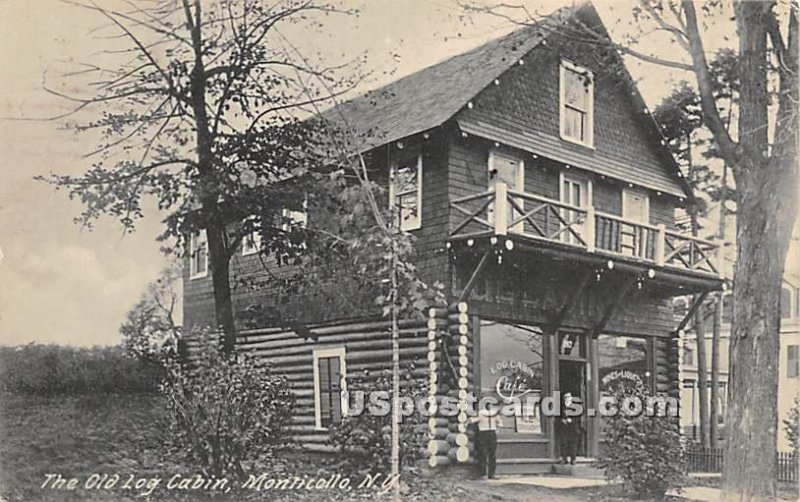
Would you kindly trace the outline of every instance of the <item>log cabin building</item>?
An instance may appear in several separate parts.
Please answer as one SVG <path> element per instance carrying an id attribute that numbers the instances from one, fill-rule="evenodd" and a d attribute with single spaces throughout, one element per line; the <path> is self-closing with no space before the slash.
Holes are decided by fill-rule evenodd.
<path id="1" fill-rule="evenodd" d="M 419 270 L 425 281 L 443 283 L 450 308 L 431 308 L 421 320 L 401 324 L 401 362 L 414 364 L 414 374 L 429 381 L 429 396 L 501 395 L 515 391 L 498 382 L 521 377 L 525 392 L 545 396 L 557 390 L 573 392 L 592 408 L 614 378 L 636 378 L 658 391 L 678 397 L 678 330 L 670 298 L 720 289 L 722 283 L 715 263 L 716 243 L 690 237 L 676 229 L 675 211 L 692 200 L 692 193 L 615 49 L 572 35 L 585 26 L 608 37 L 594 8 L 588 4 L 559 10 L 542 21 L 410 75 L 339 106 L 331 117 L 342 117 L 359 134 L 359 147 L 376 179 L 386 182 L 389 199 L 401 207 L 399 226 L 416 237 Z M 307 447 L 327 451 L 327 428 L 343 418 L 338 392 L 347 385 L 348 374 L 390 368 L 391 346 L 388 321 L 378 311 L 349 309 L 323 296 L 291 300 L 305 333 L 282 326 L 241 326 L 237 346 L 262 358 L 289 377 L 299 400 L 292 432 Z M 505 420 L 499 434 L 498 473 L 521 473 L 546 471 L 559 454 L 553 419 L 526 408 L 518 416 Z M 463 412 L 456 417 L 430 417 L 427 462 L 431 468 L 473 462 L 474 451 Z M 202 240 L 195 241 L 187 262 L 185 281 L 185 318 L 187 327 L 213 323 L 213 299 Z M 232 264 L 233 279 L 265 273 L 253 246 L 245 246 Z M 268 291 L 233 286 L 236 312 L 275 301 Z M 601 418 L 586 416 L 582 455 L 595 457 L 603 446 Z"/>

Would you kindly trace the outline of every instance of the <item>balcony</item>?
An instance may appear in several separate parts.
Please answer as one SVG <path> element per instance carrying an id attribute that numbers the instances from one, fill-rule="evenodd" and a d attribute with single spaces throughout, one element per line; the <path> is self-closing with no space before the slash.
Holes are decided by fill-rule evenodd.
<path id="1" fill-rule="evenodd" d="M 721 275 L 716 258 L 720 247 L 717 243 L 687 235 L 668 229 L 664 226 L 637 222 L 596 210 L 593 206 L 579 207 L 529 193 L 511 190 L 503 181 L 498 181 L 492 190 L 451 200 L 450 205 L 455 224 L 450 233 L 450 241 L 467 240 L 493 236 L 510 236 L 513 240 L 553 247 L 569 252 L 586 253 L 643 266 L 717 278 Z"/>

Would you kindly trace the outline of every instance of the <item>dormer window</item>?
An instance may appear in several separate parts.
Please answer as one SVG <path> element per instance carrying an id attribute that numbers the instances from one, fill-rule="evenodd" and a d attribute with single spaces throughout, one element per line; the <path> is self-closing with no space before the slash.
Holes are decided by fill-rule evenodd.
<path id="1" fill-rule="evenodd" d="M 422 225 L 422 153 L 418 155 L 401 159 L 394 163 L 391 170 L 389 189 L 390 206 L 393 210 L 395 225 L 399 224 L 399 228 L 404 231 L 420 229 Z"/>
<path id="2" fill-rule="evenodd" d="M 560 68 L 560 134 L 562 139 L 593 148 L 593 76 L 590 71 L 567 61 L 562 61 Z"/>

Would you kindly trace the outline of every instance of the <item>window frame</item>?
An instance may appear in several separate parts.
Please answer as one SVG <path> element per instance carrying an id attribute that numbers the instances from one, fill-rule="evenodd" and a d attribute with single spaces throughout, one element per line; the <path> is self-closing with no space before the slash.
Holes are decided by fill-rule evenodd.
<path id="1" fill-rule="evenodd" d="M 255 216 L 253 216 L 247 219 L 254 222 L 254 227 L 253 231 L 243 236 L 240 246 L 242 256 L 247 256 L 255 254 L 260 250 L 262 242 L 260 219 Z"/>
<path id="2" fill-rule="evenodd" d="M 346 349 L 343 345 L 339 347 L 312 349 L 313 366 L 314 399 L 315 411 L 315 429 L 323 432 L 330 429 L 322 426 L 321 394 L 319 364 L 319 359 L 338 357 L 340 370 L 340 389 L 343 393 L 347 390 L 346 373 Z M 347 413 L 347 403 L 345 399 L 342 399 L 341 414 L 343 418 Z"/>
<path id="3" fill-rule="evenodd" d="M 794 317 L 800 317 L 800 288 L 795 288 L 794 290 L 795 306 L 794 311 L 793 309 Z"/>
<path id="4" fill-rule="evenodd" d="M 789 302 L 785 311 L 781 307 L 781 321 L 787 321 L 793 319 L 795 316 L 795 305 L 796 301 L 795 294 L 795 290 L 796 289 L 785 283 L 782 283 L 781 287 L 781 291 L 779 299 L 779 306 L 782 302 L 782 298 L 785 292 L 788 293 L 788 298 Z"/>
<path id="5" fill-rule="evenodd" d="M 567 60 L 562 60 L 559 69 L 559 126 L 561 139 L 575 144 L 594 149 L 593 121 L 594 117 L 594 77 L 592 72 L 586 68 L 575 64 Z M 585 113 L 585 139 L 572 137 L 566 133 L 566 115 L 565 110 L 568 106 L 566 102 L 566 80 L 568 72 L 588 75 L 590 83 L 587 89 L 587 103 Z"/>
<path id="6" fill-rule="evenodd" d="M 189 243 L 189 276 L 190 280 L 208 277 L 209 261 L 209 254 L 207 234 L 206 229 L 202 229 L 198 232 L 194 232 L 190 234 Z M 196 266 L 197 260 L 196 253 L 199 248 L 198 241 L 205 247 L 204 262 L 203 270 L 196 272 L 194 271 L 199 268 Z"/>
<path id="7" fill-rule="evenodd" d="M 308 198 L 305 194 L 303 198 L 302 209 L 300 210 L 295 210 L 284 207 L 281 210 L 281 216 L 283 219 L 281 225 L 282 231 L 287 232 L 294 226 L 299 226 L 301 228 L 307 228 L 308 222 Z M 286 219 L 292 219 L 293 223 L 286 221 Z"/>
<path id="8" fill-rule="evenodd" d="M 696 366 L 695 355 L 695 351 L 692 347 L 684 346 L 682 350 L 681 361 L 681 365 L 692 367 Z"/>
<path id="9" fill-rule="evenodd" d="M 787 345 L 786 358 L 786 379 L 796 379 L 800 378 L 800 345 L 792 344 Z M 791 349 L 794 349 L 795 353 L 795 357 L 793 360 L 791 357 Z M 794 365 L 790 364 L 794 360 Z"/>
<path id="10" fill-rule="evenodd" d="M 393 224 L 397 225 L 401 231 L 410 231 L 422 228 L 422 211 L 423 161 L 423 155 L 420 151 L 416 157 L 416 213 L 413 218 L 402 219 L 402 209 L 394 215 L 394 210 L 398 205 L 398 199 L 403 196 L 413 193 L 413 189 L 397 193 L 396 178 L 398 167 L 398 160 L 393 160 L 390 167 L 389 180 L 389 208 L 392 209 L 393 217 Z"/>
<path id="11" fill-rule="evenodd" d="M 650 225 L 650 218 L 651 214 L 650 209 L 650 197 L 647 190 L 638 188 L 624 187 L 622 190 L 622 202 L 621 206 L 622 210 L 622 218 L 629 221 L 633 221 L 628 214 L 629 208 L 626 202 L 626 194 L 643 196 L 645 203 L 645 213 L 644 221 L 636 221 L 636 223 L 640 223 L 646 225 Z"/>

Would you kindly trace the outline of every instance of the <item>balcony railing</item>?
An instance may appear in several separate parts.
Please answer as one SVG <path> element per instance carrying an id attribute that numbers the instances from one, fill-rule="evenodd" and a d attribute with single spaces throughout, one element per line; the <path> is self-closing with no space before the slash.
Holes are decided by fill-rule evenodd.
<path id="1" fill-rule="evenodd" d="M 719 275 L 716 259 L 719 246 L 713 242 L 666 229 L 665 225 L 654 225 L 634 221 L 595 210 L 593 206 L 579 207 L 529 193 L 510 190 L 504 182 L 498 181 L 493 188 L 485 192 L 471 195 L 452 200 L 450 204 L 453 211 L 463 217 L 451 231 L 450 237 L 467 237 L 491 234 L 496 235 L 519 235 L 529 239 L 561 244 L 592 253 L 607 253 L 650 264 Z"/>

